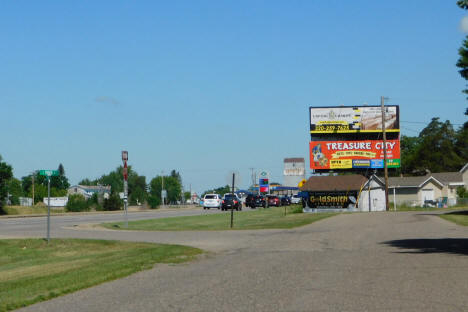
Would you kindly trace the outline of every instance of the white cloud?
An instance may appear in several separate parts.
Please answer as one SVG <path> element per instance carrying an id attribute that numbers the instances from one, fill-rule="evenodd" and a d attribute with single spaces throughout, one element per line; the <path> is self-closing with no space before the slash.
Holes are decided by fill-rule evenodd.
<path id="1" fill-rule="evenodd" d="M 460 28 L 464 33 L 468 33 L 468 16 L 464 16 L 466 17 L 463 17 L 460 23 Z"/>

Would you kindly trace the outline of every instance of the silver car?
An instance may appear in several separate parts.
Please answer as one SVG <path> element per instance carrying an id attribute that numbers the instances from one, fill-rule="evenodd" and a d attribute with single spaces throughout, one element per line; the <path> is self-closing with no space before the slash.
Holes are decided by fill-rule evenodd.
<path id="1" fill-rule="evenodd" d="M 206 194 L 203 199 L 203 209 L 207 209 L 214 208 L 220 209 L 222 204 L 222 200 L 220 195 L 218 194 Z"/>

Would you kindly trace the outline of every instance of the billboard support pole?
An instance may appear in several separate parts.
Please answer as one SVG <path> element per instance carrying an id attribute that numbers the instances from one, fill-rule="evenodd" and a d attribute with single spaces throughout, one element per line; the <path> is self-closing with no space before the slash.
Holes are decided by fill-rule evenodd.
<path id="1" fill-rule="evenodd" d="M 382 119 L 382 123 L 383 143 L 384 163 L 384 167 L 385 185 L 385 210 L 389 212 L 388 191 L 388 176 L 387 157 L 386 136 L 385 115 L 385 110 L 384 105 L 385 97 L 381 95 L 381 103 Z"/>

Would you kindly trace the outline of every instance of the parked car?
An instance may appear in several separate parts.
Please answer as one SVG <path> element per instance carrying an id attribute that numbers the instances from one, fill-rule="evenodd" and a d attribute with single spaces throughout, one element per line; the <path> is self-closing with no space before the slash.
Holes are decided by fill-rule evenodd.
<path id="1" fill-rule="evenodd" d="M 282 196 L 280 199 L 282 207 L 283 206 L 287 206 L 291 204 L 291 199 L 287 196 Z"/>
<path id="2" fill-rule="evenodd" d="M 268 206 L 277 206 L 277 207 L 281 206 L 281 202 L 278 196 L 273 195 L 269 195 L 268 194 L 267 199 Z"/>
<path id="3" fill-rule="evenodd" d="M 221 210 L 235 209 L 236 211 L 242 210 L 242 204 L 240 200 L 236 194 L 228 193 L 226 194 L 225 194 L 222 200 Z"/>
<path id="4" fill-rule="evenodd" d="M 214 208 L 220 209 L 222 204 L 222 200 L 220 195 L 218 194 L 206 194 L 203 199 L 203 209 L 207 209 Z"/>
<path id="5" fill-rule="evenodd" d="M 245 202 L 247 207 L 253 208 L 253 209 L 257 207 L 265 207 L 266 204 L 265 199 L 262 195 L 258 195 L 250 194 L 252 195 L 248 195 Z"/>
<path id="6" fill-rule="evenodd" d="M 301 203 L 301 197 L 297 194 L 296 194 L 292 196 L 291 199 L 291 203 L 293 204 L 297 204 Z"/>

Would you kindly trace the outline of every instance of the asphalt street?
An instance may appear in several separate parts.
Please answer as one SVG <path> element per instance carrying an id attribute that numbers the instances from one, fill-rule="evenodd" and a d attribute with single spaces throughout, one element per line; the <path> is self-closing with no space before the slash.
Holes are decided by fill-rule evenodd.
<path id="1" fill-rule="evenodd" d="M 280 230 L 189 232 L 149 232 L 97 230 L 75 225 L 88 220 L 70 221 L 64 216 L 62 227 L 53 229 L 60 237 L 99 238 L 183 244 L 202 248 L 208 253 L 191 263 L 179 265 L 157 265 L 152 269 L 25 308 L 20 311 L 392 311 L 468 311 L 468 229 L 440 219 L 435 213 L 407 212 L 392 213 L 365 213 L 343 214 L 292 230 Z M 0 220 L 0 237 L 33 236 L 39 233 L 35 225 L 30 233 L 23 223 L 19 232 L 11 231 L 15 224 L 6 224 Z"/>

